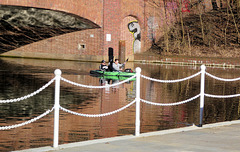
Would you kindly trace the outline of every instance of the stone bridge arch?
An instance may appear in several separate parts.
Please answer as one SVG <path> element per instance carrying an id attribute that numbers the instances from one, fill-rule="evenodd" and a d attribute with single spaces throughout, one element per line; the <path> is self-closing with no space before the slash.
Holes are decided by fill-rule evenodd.
<path id="1" fill-rule="evenodd" d="M 98 0 L 65 0 L 67 1 L 59 0 L 29 0 L 5 0 L 0 2 L 1 5 L 20 6 L 24 7 L 37 8 L 46 9 L 51 10 L 64 12 L 72 14 L 74 14 L 83 18 L 87 19 L 100 26 L 102 26 L 102 14 L 103 2 Z"/>
<path id="2" fill-rule="evenodd" d="M 73 0 L 69 1 L 53 0 L 49 1 L 45 0 L 27 1 L 19 0 L 13 0 L 9 1 L 2 1 L 0 7 L 0 14 L 1 22 L 0 20 L 1 33 L 5 33 L 0 38 L 2 43 L 0 43 L 1 47 L 0 52 L 2 56 L 14 56 L 40 58 L 46 58 L 80 60 L 99 60 L 95 59 L 100 52 L 95 50 L 101 49 L 99 41 L 101 40 L 102 14 L 102 1 L 96 0 L 87 1 L 83 0 Z M 95 45 L 96 42 L 99 45 Z"/>

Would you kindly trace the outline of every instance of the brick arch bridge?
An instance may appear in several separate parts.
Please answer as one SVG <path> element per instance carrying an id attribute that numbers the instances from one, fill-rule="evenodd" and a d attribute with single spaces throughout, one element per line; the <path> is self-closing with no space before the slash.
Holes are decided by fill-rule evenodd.
<path id="1" fill-rule="evenodd" d="M 119 57 L 123 60 L 127 58 L 134 61 L 134 54 L 149 49 L 155 40 L 162 36 L 162 28 L 165 22 L 164 19 L 172 20 L 171 11 L 175 11 L 175 6 L 177 2 L 172 1 L 166 2 L 171 4 L 165 5 L 163 1 L 149 0 L 33 0 L 5 0 L 0 2 L 0 29 L 2 29 L 0 37 L 0 56 L 12 56 L 38 58 L 47 58 L 72 60 L 93 61 L 99 61 L 103 59 L 108 60 L 108 48 L 113 48 L 115 57 Z"/>

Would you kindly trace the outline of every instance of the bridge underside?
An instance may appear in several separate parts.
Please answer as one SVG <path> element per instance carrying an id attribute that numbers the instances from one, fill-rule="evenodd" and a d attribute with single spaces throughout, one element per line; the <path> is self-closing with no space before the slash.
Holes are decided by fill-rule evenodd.
<path id="1" fill-rule="evenodd" d="M 14 6 L 0 5 L 0 54 L 20 47 L 34 42 L 63 34 L 82 30 L 99 28 L 99 26 L 88 20 L 72 14 L 68 14 L 64 12 L 35 8 L 24 7 Z"/>

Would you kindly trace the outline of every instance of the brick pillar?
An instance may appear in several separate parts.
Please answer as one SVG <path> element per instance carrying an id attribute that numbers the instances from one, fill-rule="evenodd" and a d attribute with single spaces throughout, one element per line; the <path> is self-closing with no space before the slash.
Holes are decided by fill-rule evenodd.
<path id="1" fill-rule="evenodd" d="M 119 59 L 120 63 L 124 63 L 126 59 L 125 57 L 126 51 L 125 53 L 126 49 L 125 41 L 119 41 Z"/>
<path id="2" fill-rule="evenodd" d="M 120 7 L 120 0 L 104 0 L 103 8 L 104 10 L 103 17 L 104 43 L 104 51 L 107 56 L 108 48 L 111 47 L 114 49 L 114 57 L 118 59 L 119 47 L 120 28 L 120 20 L 121 16 Z"/>

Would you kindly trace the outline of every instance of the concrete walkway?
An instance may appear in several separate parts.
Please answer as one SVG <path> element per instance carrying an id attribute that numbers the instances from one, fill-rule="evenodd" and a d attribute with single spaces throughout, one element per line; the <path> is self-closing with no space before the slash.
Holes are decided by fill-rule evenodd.
<path id="1" fill-rule="evenodd" d="M 198 127 L 194 126 L 176 129 L 167 130 L 148 133 L 141 134 L 140 137 L 131 136 L 125 136 L 103 139 L 82 142 L 69 144 L 60 145 L 58 149 L 55 149 L 51 147 L 47 147 L 24 150 L 20 152 L 27 152 L 32 151 L 36 152 L 45 151 L 70 152 L 160 152 L 158 151 L 165 152 L 240 152 L 240 120 L 236 121 L 227 122 L 205 125 L 202 127 Z"/>

